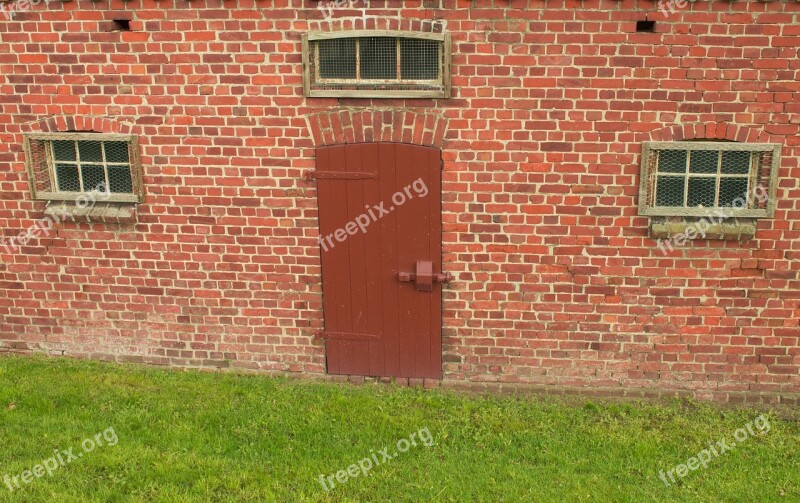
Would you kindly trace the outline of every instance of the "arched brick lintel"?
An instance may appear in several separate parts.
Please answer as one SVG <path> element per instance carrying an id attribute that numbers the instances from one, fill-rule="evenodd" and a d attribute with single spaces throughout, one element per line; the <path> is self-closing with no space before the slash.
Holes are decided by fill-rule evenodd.
<path id="1" fill-rule="evenodd" d="M 376 142 L 391 142 L 412 144 L 442 149 L 447 127 L 447 118 L 431 113 L 423 113 L 405 110 L 382 110 L 378 109 L 360 110 L 343 109 L 312 114 L 307 118 L 309 129 L 316 147 L 337 144 Z"/>
<path id="2" fill-rule="evenodd" d="M 359 30 L 393 30 L 430 33 L 444 33 L 447 28 L 447 21 L 443 19 L 420 19 L 361 16 L 352 16 L 339 18 L 308 21 L 308 31 L 333 32 Z M 318 6 L 324 9 L 324 5 L 320 4 Z"/>
<path id="3" fill-rule="evenodd" d="M 745 143 L 767 143 L 773 141 L 771 135 L 762 130 L 725 122 L 705 122 L 699 123 L 676 124 L 652 131 L 649 136 L 651 141 L 679 141 L 701 139 L 727 140 Z"/>
<path id="4" fill-rule="evenodd" d="M 44 118 L 22 125 L 22 132 L 56 132 L 85 131 L 112 134 L 140 134 L 139 127 L 133 124 L 122 122 L 112 118 L 83 115 L 58 115 Z"/>

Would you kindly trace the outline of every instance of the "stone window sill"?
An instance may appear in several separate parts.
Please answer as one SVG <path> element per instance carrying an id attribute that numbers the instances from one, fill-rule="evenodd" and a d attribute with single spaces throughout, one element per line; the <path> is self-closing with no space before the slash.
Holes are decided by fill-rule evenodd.
<path id="1" fill-rule="evenodd" d="M 650 237 L 656 239 L 681 239 L 693 240 L 704 239 L 733 240 L 742 241 L 751 239 L 755 236 L 757 219 L 751 218 L 732 218 L 720 219 L 716 217 L 710 216 L 708 217 L 651 217 L 649 229 Z"/>
<path id="2" fill-rule="evenodd" d="M 50 201 L 45 210 L 45 215 L 61 221 L 67 220 L 83 222 L 126 223 L 135 223 L 137 219 L 136 210 L 136 205 L 132 203 L 108 202 L 97 202 L 93 204 L 85 205 L 80 205 L 75 202 L 69 201 Z"/>

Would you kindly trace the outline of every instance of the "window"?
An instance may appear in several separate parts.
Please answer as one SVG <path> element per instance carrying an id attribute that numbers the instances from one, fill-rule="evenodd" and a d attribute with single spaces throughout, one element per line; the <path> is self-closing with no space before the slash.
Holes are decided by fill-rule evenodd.
<path id="1" fill-rule="evenodd" d="M 49 133 L 26 135 L 24 145 L 31 189 L 34 199 L 71 201 L 93 191 L 110 192 L 109 201 L 120 202 L 137 202 L 141 200 L 141 181 L 137 140 L 135 136 L 91 133 Z"/>
<path id="2" fill-rule="evenodd" d="M 310 97 L 326 97 L 447 98 L 450 94 L 450 45 L 449 36 L 444 34 L 391 31 L 348 31 L 340 32 L 311 33 L 303 37 L 304 93 Z"/>
<path id="3" fill-rule="evenodd" d="M 695 141 L 691 142 L 646 142 L 643 147 L 639 211 L 640 215 L 661 216 L 706 216 L 712 214 L 723 214 L 727 217 L 770 217 L 774 215 L 777 171 L 780 161 L 781 146 L 777 144 L 748 144 L 720 142 Z"/>

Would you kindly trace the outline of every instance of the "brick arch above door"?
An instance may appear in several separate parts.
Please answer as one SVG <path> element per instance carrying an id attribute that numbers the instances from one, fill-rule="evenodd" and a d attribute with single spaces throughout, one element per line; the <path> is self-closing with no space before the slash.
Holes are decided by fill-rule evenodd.
<path id="1" fill-rule="evenodd" d="M 340 144 L 383 142 L 405 143 L 442 149 L 447 128 L 447 118 L 437 114 L 404 110 L 378 109 L 340 109 L 316 113 L 307 117 L 308 125 L 315 147 Z"/>

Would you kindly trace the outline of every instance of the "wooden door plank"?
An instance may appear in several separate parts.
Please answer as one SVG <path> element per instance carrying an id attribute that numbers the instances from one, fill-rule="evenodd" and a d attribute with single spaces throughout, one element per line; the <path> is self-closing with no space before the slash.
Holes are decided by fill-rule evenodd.
<path id="1" fill-rule="evenodd" d="M 415 319 L 416 300 L 419 295 L 413 282 L 401 283 L 399 295 L 400 319 L 399 327 L 400 347 L 400 371 L 402 376 L 411 376 L 415 375 L 416 356 L 414 350 L 416 324 Z M 418 226 L 415 221 L 415 217 L 408 204 L 398 205 L 391 199 L 387 203 L 397 217 L 398 225 L 397 243 L 398 253 L 398 268 L 404 272 L 414 272 L 418 255 L 419 245 L 421 238 Z M 396 162 L 395 181 L 393 193 L 402 192 L 402 188 L 411 178 L 413 171 L 413 159 L 408 145 L 398 144 L 395 148 Z"/>
<path id="2" fill-rule="evenodd" d="M 431 148 L 428 152 L 428 163 L 430 174 L 429 178 L 430 182 L 428 186 L 429 192 L 428 196 L 430 204 L 431 228 L 431 237 L 430 244 L 431 256 L 434 262 L 434 273 L 444 273 L 442 242 L 442 163 L 441 150 Z M 442 344 L 443 316 L 443 285 L 439 284 L 433 288 L 437 295 L 431 302 L 430 327 L 430 378 L 441 379 L 443 370 L 442 366 L 443 352 Z"/>
<path id="3" fill-rule="evenodd" d="M 415 235 L 419 237 L 413 241 L 414 253 L 418 260 L 430 260 L 434 265 L 434 272 L 436 272 L 436 260 L 432 253 L 432 247 L 434 239 L 432 235 L 429 196 L 421 197 L 417 194 L 413 186 L 416 180 L 422 180 L 427 188 L 431 178 L 428 154 L 427 150 L 422 148 L 411 148 L 409 154 L 412 158 L 412 169 L 409 177 L 401 186 L 413 185 L 410 194 L 414 197 L 406 203 L 413 216 L 416 227 Z M 438 296 L 439 290 L 438 285 L 434 285 L 432 292 L 418 292 L 414 304 L 414 324 L 413 339 L 415 366 L 416 373 L 420 375 L 430 375 L 431 305 Z"/>
<path id="4" fill-rule="evenodd" d="M 330 331 L 345 332 L 353 332 L 353 321 L 351 317 L 350 297 L 351 272 L 349 268 L 350 260 L 350 252 L 347 241 L 340 242 L 333 240 L 334 245 L 326 253 L 330 254 L 333 263 L 332 272 L 335 284 L 334 288 L 333 309 L 336 314 L 337 326 L 330 329 Z M 334 225 L 330 232 L 335 232 L 346 224 L 348 218 L 346 205 L 348 185 L 345 181 L 327 180 L 331 190 L 332 198 L 332 203 L 329 209 Z M 353 359 L 353 342 L 341 340 L 331 340 L 327 342 L 338 352 L 338 373 L 346 373 L 345 365 Z M 345 146 L 337 145 L 330 147 L 329 165 L 326 171 L 345 171 Z"/>
<path id="5" fill-rule="evenodd" d="M 366 265 L 366 235 L 356 230 L 352 234 L 348 233 L 343 244 L 349 249 L 350 291 L 350 318 L 352 322 L 352 331 L 358 333 L 369 333 L 368 322 L 367 276 Z M 347 217 L 346 224 L 352 229 L 353 223 L 357 216 L 361 214 L 365 204 L 364 200 L 364 181 L 347 181 L 347 200 L 342 202 L 347 206 Z M 355 375 L 369 375 L 369 343 L 364 341 L 347 341 L 352 353 L 351 360 L 348 364 L 347 373 Z M 362 172 L 366 171 L 363 165 L 363 145 L 348 145 L 344 148 L 345 158 L 345 163 L 343 168 L 349 171 Z"/>
<path id="6" fill-rule="evenodd" d="M 323 308 L 325 330 L 330 331 L 339 331 L 339 324 L 334 300 L 337 294 L 336 289 L 335 271 L 336 267 L 333 256 L 325 249 L 325 245 L 320 247 L 320 257 L 322 272 Z M 335 205 L 333 198 L 333 189 L 330 181 L 320 180 L 317 185 L 317 193 L 319 210 L 318 214 L 320 233 L 323 239 L 334 231 L 333 215 L 327 210 Z M 329 340 L 325 342 L 327 372 L 333 374 L 339 374 L 339 360 L 338 343 Z M 317 149 L 317 165 L 319 169 L 329 169 L 330 161 L 330 147 Z"/>
<path id="7" fill-rule="evenodd" d="M 384 342 L 384 355 L 386 376 L 401 376 L 399 323 L 400 317 L 400 291 L 403 286 L 397 279 L 397 274 L 399 270 L 398 241 L 399 232 L 397 214 L 393 212 L 379 218 L 378 222 L 380 226 L 381 234 L 384 238 L 381 242 L 381 257 L 382 277 L 385 281 L 384 286 L 383 318 L 382 323 Z M 381 201 L 387 209 L 391 204 L 391 198 L 395 188 L 395 174 L 398 168 L 394 144 L 382 143 L 378 144 L 380 192 L 379 204 Z"/>
<path id="8" fill-rule="evenodd" d="M 365 243 L 367 279 L 367 311 L 368 317 L 367 324 L 369 332 L 383 334 L 382 323 L 383 319 L 384 285 L 393 283 L 389 272 L 382 268 L 381 257 L 383 236 L 381 227 L 374 219 L 375 212 L 372 208 L 381 201 L 379 175 L 379 158 L 378 145 L 374 143 L 363 144 L 362 152 L 363 166 L 365 170 L 375 173 L 375 181 L 364 182 L 364 196 L 365 206 L 362 210 L 362 214 L 367 216 L 370 222 L 365 235 Z M 369 375 L 378 376 L 386 376 L 384 341 L 383 335 L 379 341 L 370 341 L 369 346 Z M 391 234 L 387 239 L 393 239 Z"/>

